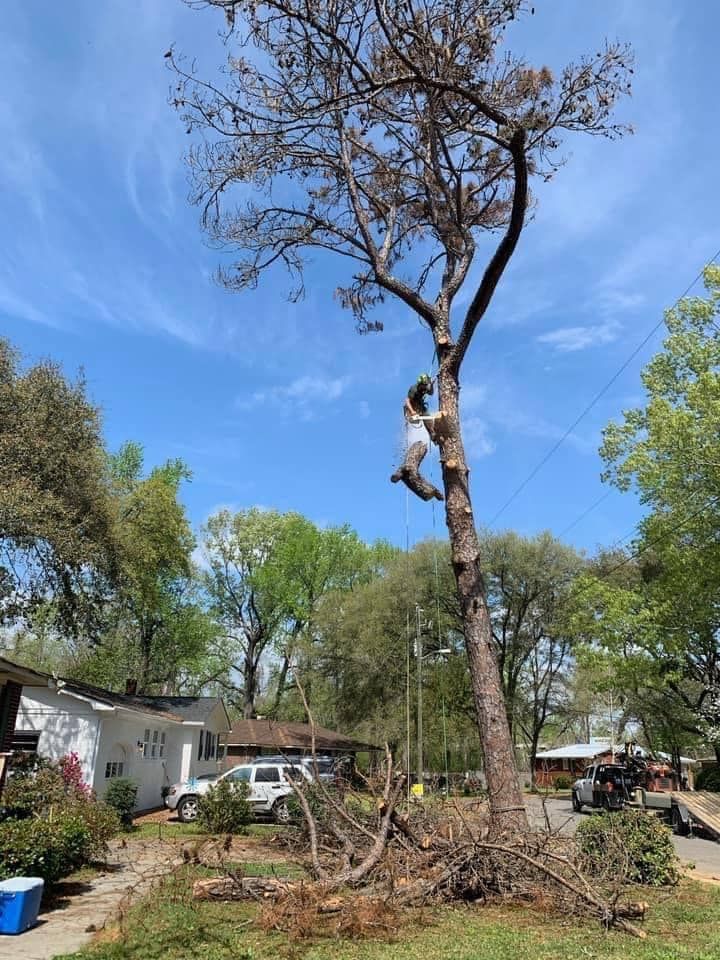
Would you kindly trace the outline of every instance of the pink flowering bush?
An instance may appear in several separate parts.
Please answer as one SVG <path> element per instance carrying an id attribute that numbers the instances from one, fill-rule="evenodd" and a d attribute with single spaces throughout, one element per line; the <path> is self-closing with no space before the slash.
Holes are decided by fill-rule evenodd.
<path id="1" fill-rule="evenodd" d="M 92 791 L 90 785 L 83 781 L 82 770 L 78 754 L 76 752 L 72 752 L 60 759 L 59 764 L 61 775 L 68 793 L 75 793 L 87 799 L 91 799 Z"/>

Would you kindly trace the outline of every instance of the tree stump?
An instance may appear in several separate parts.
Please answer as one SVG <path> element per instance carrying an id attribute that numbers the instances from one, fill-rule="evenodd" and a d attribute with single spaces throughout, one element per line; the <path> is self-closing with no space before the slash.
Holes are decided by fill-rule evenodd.
<path id="1" fill-rule="evenodd" d="M 401 481 L 416 495 L 422 500 L 427 501 L 435 498 L 441 501 L 444 499 L 443 495 L 435 486 L 420 475 L 419 470 L 420 465 L 428 451 L 428 444 L 418 440 L 409 447 L 404 462 L 391 477 L 391 482 L 396 483 Z"/>

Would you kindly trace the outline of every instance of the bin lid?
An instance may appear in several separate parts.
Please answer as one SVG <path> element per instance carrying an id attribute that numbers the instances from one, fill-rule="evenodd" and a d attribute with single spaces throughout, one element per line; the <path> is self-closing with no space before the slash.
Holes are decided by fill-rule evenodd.
<path id="1" fill-rule="evenodd" d="M 33 877 L 17 877 L 0 882 L 0 892 L 9 893 L 20 893 L 29 891 L 35 889 L 39 886 L 43 886 L 44 882 L 43 878 Z"/>

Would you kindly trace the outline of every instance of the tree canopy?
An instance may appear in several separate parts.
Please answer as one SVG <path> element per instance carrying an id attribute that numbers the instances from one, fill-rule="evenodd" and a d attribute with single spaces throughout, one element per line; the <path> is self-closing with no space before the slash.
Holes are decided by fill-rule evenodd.
<path id="1" fill-rule="evenodd" d="M 98 598 L 116 574 L 115 510 L 107 475 L 99 411 L 88 399 L 83 378 L 70 382 L 57 364 L 46 360 L 22 369 L 19 357 L 6 340 L 0 340 L 0 619 L 10 620 L 29 615 L 36 606 L 54 600 L 53 610 L 65 631 L 93 630 Z"/>
<path id="2" fill-rule="evenodd" d="M 633 487 L 650 510 L 642 522 L 632 554 L 610 568 L 612 576 L 597 576 L 576 587 L 585 600 L 588 636 L 612 657 L 615 669 L 633 695 L 637 712 L 649 732 L 652 728 L 648 705 L 664 698 L 666 709 L 657 711 L 656 733 L 668 739 L 694 736 L 710 742 L 720 754 L 720 556 L 717 539 L 720 528 L 720 488 L 718 484 L 720 457 L 720 329 L 717 322 L 720 300 L 720 268 L 708 267 L 704 273 L 708 297 L 685 298 L 665 314 L 668 335 L 661 349 L 641 373 L 647 399 L 644 405 L 625 412 L 622 423 L 612 423 L 605 429 L 602 453 L 606 463 L 606 478 L 625 491 Z"/>

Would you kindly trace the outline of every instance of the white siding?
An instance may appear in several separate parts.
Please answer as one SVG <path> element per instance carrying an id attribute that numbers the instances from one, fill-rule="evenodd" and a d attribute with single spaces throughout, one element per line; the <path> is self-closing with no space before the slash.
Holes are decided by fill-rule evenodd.
<path id="1" fill-rule="evenodd" d="M 122 775 L 134 779 L 138 785 L 137 810 L 162 806 L 162 788 L 184 779 L 217 771 L 220 761 L 215 757 L 205 759 L 204 745 L 207 732 L 214 735 L 217 741 L 227 732 L 227 719 L 223 708 L 219 703 L 203 726 L 177 722 L 90 702 L 59 691 L 41 688 L 25 688 L 22 698 L 16 726 L 18 730 L 40 731 L 38 753 L 55 761 L 71 752 L 78 753 L 85 779 L 102 798 L 110 780 L 105 773 L 117 771 L 117 765 L 108 772 L 107 765 L 122 763 Z M 152 737 L 157 730 L 156 756 L 143 756 L 142 745 L 147 729 Z M 198 759 L 200 731 L 204 736 L 202 757 Z M 165 734 L 164 756 L 160 757 L 159 743 Z"/>
<path id="2" fill-rule="evenodd" d="M 84 779 L 90 784 L 94 780 L 94 759 L 98 744 L 100 717 L 89 704 L 44 688 L 24 688 L 16 723 L 16 730 L 39 731 L 38 754 L 55 761 L 72 752 L 77 753 L 82 767 Z"/>
<path id="3" fill-rule="evenodd" d="M 123 711 L 103 717 L 103 724 L 93 786 L 99 797 L 103 796 L 109 782 L 105 775 L 107 764 L 123 755 L 125 759 L 123 774 L 135 780 L 138 785 L 137 809 L 142 810 L 162 806 L 162 786 L 168 786 L 178 780 L 181 733 L 181 724 Z M 144 757 L 140 745 L 144 739 L 145 730 L 158 733 L 158 746 L 162 732 L 166 736 L 164 756 L 160 757 L 158 748 L 155 757 Z"/>
<path id="4" fill-rule="evenodd" d="M 162 788 L 180 780 L 183 739 L 182 724 L 111 708 L 95 710 L 91 703 L 57 691 L 35 688 L 27 689 L 22 695 L 16 729 L 39 731 L 38 754 L 56 761 L 71 752 L 78 754 L 85 779 L 102 798 L 109 782 L 105 775 L 107 762 L 123 758 L 123 775 L 131 778 L 138 783 L 137 810 L 162 806 Z M 142 742 L 145 729 L 158 732 L 158 743 L 161 734 L 166 733 L 164 757 L 144 758 L 137 742 Z"/>

